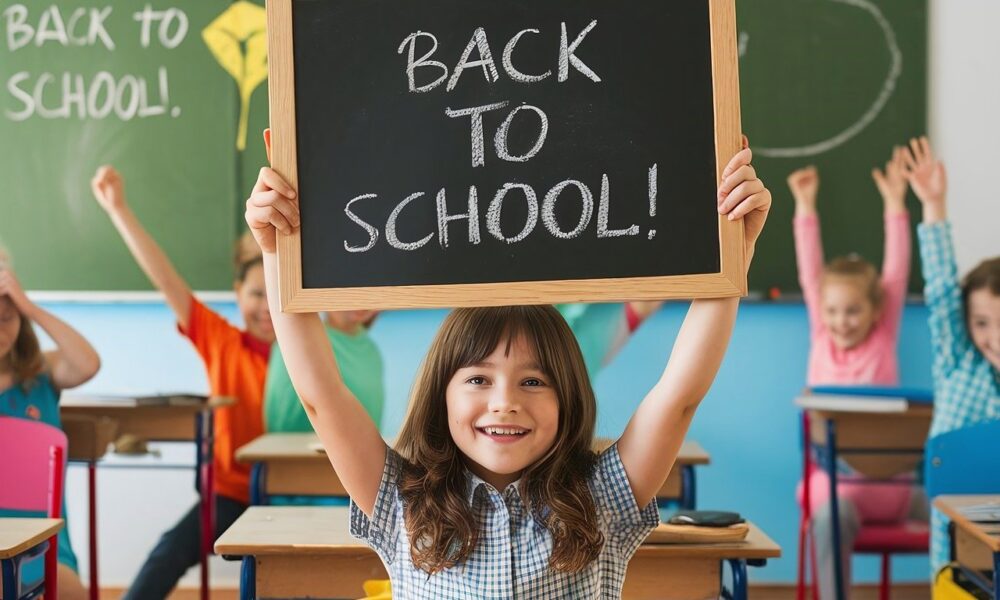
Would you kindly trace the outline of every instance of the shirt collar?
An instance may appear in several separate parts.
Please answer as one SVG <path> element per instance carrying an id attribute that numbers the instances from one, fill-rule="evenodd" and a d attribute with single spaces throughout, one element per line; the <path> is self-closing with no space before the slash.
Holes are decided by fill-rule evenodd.
<path id="1" fill-rule="evenodd" d="M 476 492 L 481 487 L 488 491 L 496 491 L 494 487 L 467 468 L 465 469 L 467 486 L 466 491 L 466 499 L 470 507 L 472 506 L 474 501 Z M 505 496 L 509 490 L 514 490 L 511 492 L 519 498 L 520 483 L 520 479 L 507 486 L 500 495 Z"/>
<path id="2" fill-rule="evenodd" d="M 241 331 L 242 345 L 252 352 L 267 359 L 269 358 L 270 354 L 271 344 L 263 341 L 255 337 L 246 331 Z"/>

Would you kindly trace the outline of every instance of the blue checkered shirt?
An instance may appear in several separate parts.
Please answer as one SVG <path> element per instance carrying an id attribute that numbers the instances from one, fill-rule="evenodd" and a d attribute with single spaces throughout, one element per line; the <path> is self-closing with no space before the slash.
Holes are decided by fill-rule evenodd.
<path id="1" fill-rule="evenodd" d="M 605 542 L 599 557 L 579 573 L 561 573 L 551 570 L 548 565 L 552 549 L 552 535 L 526 508 L 519 495 L 516 482 L 500 492 L 468 471 L 468 501 L 480 525 L 479 542 L 466 562 L 432 575 L 413 566 L 404 519 L 404 506 L 397 487 L 403 458 L 388 448 L 385 467 L 371 520 L 352 501 L 350 527 L 352 535 L 364 541 L 380 555 L 390 575 L 394 597 L 409 600 L 481 599 L 616 599 L 620 597 L 629 559 L 659 520 L 655 500 L 640 510 L 635 500 L 617 450 L 614 444 L 600 455 L 589 483 L 599 520 L 595 525 L 604 534 Z"/>
<path id="2" fill-rule="evenodd" d="M 963 303 L 953 248 L 950 224 L 945 222 L 930 224 L 922 224 L 918 227 L 925 291 L 925 301 L 929 310 L 929 321 L 934 358 L 933 371 L 935 394 L 933 419 L 930 433 L 931 437 L 988 420 L 1000 418 L 1000 374 L 975 347 L 967 332 Z M 931 517 L 931 566 L 934 573 L 948 561 L 949 550 L 948 543 L 947 518 L 934 508 Z"/>

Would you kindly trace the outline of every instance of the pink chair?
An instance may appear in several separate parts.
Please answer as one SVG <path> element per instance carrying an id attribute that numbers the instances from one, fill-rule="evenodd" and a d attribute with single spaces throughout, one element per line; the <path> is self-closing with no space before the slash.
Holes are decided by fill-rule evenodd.
<path id="1" fill-rule="evenodd" d="M 14 417 L 0 417 L 0 454 L 4 459 L 0 464 L 0 507 L 11 510 L 30 512 L 44 512 L 48 518 L 61 518 L 62 512 L 63 484 L 66 462 L 67 437 L 62 430 L 44 423 Z M 45 598 L 57 599 L 57 535 L 48 540 L 49 544 L 45 556 L 45 573 L 44 580 Z M 35 597 L 30 590 L 29 597 Z"/>

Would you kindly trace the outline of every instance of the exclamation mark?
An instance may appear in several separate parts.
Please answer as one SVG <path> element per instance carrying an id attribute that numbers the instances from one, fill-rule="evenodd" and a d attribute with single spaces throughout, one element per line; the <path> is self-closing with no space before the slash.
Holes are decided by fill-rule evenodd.
<path id="1" fill-rule="evenodd" d="M 650 217 L 656 217 L 657 199 L 657 164 L 655 164 L 649 169 L 648 176 L 649 212 Z M 656 236 L 656 229 L 650 229 L 648 233 L 648 239 L 651 240 Z"/>

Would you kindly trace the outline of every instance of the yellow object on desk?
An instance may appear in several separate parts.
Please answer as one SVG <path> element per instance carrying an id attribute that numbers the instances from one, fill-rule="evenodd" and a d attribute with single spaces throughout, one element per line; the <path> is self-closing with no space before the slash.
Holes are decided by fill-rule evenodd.
<path id="1" fill-rule="evenodd" d="M 392 600 L 390 580 L 370 580 L 364 582 L 363 587 L 366 597 L 360 600 Z"/>

